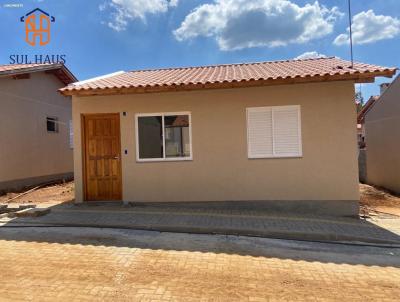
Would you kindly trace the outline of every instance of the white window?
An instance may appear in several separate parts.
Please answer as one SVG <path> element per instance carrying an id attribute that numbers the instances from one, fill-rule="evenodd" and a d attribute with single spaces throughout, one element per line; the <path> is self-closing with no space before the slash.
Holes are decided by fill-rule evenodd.
<path id="1" fill-rule="evenodd" d="M 263 158 L 286 157 L 302 157 L 301 124 L 300 105 L 293 105 L 291 106 L 284 106 L 262 107 L 247 108 L 247 125 L 248 155 L 249 158 Z"/>
<path id="2" fill-rule="evenodd" d="M 191 115 L 187 112 L 179 113 L 166 113 L 144 114 L 138 114 L 135 116 L 136 128 L 136 155 L 137 161 L 145 161 L 192 160 L 191 129 Z"/>

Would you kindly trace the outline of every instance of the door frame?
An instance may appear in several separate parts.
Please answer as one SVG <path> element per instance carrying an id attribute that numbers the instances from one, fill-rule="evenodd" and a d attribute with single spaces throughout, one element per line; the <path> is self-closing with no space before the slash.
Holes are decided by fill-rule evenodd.
<path id="1" fill-rule="evenodd" d="M 81 122 L 81 138 L 82 174 L 83 202 L 92 202 L 87 197 L 87 174 L 86 151 L 87 151 L 85 131 L 86 130 L 85 125 L 85 118 L 87 117 L 100 116 L 98 117 L 105 116 L 118 116 L 118 118 L 119 142 L 120 155 L 119 166 L 120 175 L 121 179 L 120 184 L 121 198 L 111 201 L 123 201 L 123 196 L 122 161 L 121 137 L 120 117 L 120 113 L 82 113 L 80 118 Z M 103 202 L 97 200 L 96 202 Z"/>

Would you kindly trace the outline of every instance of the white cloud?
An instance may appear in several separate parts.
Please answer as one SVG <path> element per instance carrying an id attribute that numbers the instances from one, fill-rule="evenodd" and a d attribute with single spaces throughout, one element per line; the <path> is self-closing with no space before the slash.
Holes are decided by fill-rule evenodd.
<path id="1" fill-rule="evenodd" d="M 179 28 L 174 31 L 175 38 L 180 41 L 192 39 L 200 36 L 215 38 L 221 50 L 231 50 L 264 46 L 271 47 L 282 46 L 292 43 L 303 43 L 326 36 L 332 32 L 335 20 L 343 15 L 336 6 L 330 9 L 316 2 L 302 7 L 288 0 L 215 0 L 214 4 L 204 4 L 197 7 L 185 17 Z"/>
<path id="2" fill-rule="evenodd" d="M 105 3 L 103 3 L 99 5 L 99 9 L 100 11 L 104 11 L 107 7 L 107 4 Z"/>
<path id="3" fill-rule="evenodd" d="M 146 20 L 146 15 L 151 14 L 163 13 L 167 12 L 170 7 L 174 7 L 178 5 L 178 0 L 112 0 L 111 2 L 106 4 L 100 5 L 99 9 L 103 12 L 106 8 L 110 8 L 113 12 L 112 11 L 111 15 L 112 20 L 107 23 L 109 27 L 117 31 L 121 31 L 126 29 L 130 21 L 135 19 L 139 19 L 145 22 Z"/>
<path id="4" fill-rule="evenodd" d="M 169 6 L 174 7 L 176 7 L 178 4 L 179 0 L 170 0 L 169 2 Z"/>
<path id="5" fill-rule="evenodd" d="M 394 38 L 396 36 L 400 34 L 400 20 L 396 18 L 390 16 L 376 15 L 373 10 L 369 10 L 365 12 L 361 12 L 353 17 L 352 31 L 353 33 L 353 44 L 363 44 L 372 43 L 381 40 Z M 339 34 L 334 41 L 334 44 L 339 45 L 349 44 L 349 28 L 347 28 L 347 33 Z"/>
<path id="6" fill-rule="evenodd" d="M 322 58 L 326 58 L 327 56 L 323 54 L 319 53 L 315 51 L 309 51 L 311 52 L 306 52 L 294 58 L 296 60 L 305 59 Z"/>

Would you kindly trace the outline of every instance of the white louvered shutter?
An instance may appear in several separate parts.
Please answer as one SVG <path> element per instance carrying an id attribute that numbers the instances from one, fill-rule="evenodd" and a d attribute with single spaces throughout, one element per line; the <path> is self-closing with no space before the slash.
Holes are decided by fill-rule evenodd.
<path id="1" fill-rule="evenodd" d="M 300 115 L 300 106 L 295 105 L 292 106 L 258 107 L 247 109 L 248 154 L 248 158 L 290 157 L 302 156 L 301 128 Z"/>
<path id="2" fill-rule="evenodd" d="M 301 156 L 302 150 L 301 146 L 300 111 L 300 106 L 284 106 L 280 107 L 273 107 L 273 118 L 274 124 L 273 131 L 274 151 L 274 155 L 278 157 L 293 156 Z"/>
<path id="3" fill-rule="evenodd" d="M 263 107 L 258 108 L 247 108 L 247 115 L 248 147 L 248 158 L 256 158 L 269 157 L 273 156 L 273 146 L 272 123 L 272 112 L 271 108 Z"/>

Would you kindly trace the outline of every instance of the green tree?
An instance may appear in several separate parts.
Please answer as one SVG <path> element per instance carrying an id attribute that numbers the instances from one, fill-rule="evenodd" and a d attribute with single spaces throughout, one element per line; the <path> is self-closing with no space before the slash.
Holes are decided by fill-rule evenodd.
<path id="1" fill-rule="evenodd" d="M 364 99 L 362 95 L 361 91 L 357 91 L 355 94 L 355 100 L 357 108 L 357 112 L 360 112 L 364 104 Z"/>

